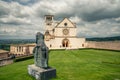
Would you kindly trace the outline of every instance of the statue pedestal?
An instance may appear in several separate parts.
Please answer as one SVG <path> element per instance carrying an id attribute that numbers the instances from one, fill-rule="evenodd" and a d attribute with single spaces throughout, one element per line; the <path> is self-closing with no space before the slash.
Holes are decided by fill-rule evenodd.
<path id="1" fill-rule="evenodd" d="M 37 79 L 35 80 L 50 80 L 48 79 L 52 78 L 56 77 L 56 69 L 51 68 L 45 69 L 38 67 L 34 64 L 32 65 L 28 65 L 28 73 L 34 77 Z"/>

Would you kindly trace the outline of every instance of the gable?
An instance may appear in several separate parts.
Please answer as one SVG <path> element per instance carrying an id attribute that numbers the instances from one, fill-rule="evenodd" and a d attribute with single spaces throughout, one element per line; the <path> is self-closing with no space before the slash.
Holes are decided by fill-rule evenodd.
<path id="1" fill-rule="evenodd" d="M 72 28 L 76 28 L 76 25 L 71 22 L 68 18 L 64 18 L 60 23 L 57 24 L 59 25 L 56 25 L 57 28 L 61 27 L 59 28 L 63 27 L 64 29 L 64 27 L 69 28 L 67 27 Z"/>

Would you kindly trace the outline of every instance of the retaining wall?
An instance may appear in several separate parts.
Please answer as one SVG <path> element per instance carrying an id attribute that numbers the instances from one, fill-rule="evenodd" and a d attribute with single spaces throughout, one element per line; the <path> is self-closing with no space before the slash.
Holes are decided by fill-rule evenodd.
<path id="1" fill-rule="evenodd" d="M 13 63 L 13 59 L 8 58 L 6 59 L 1 59 L 0 62 L 0 66 L 9 65 L 7 64 L 12 64 Z"/>
<path id="2" fill-rule="evenodd" d="M 116 50 L 120 50 L 120 41 L 104 41 L 100 42 L 92 41 L 86 41 L 86 48 L 92 48 L 103 49 Z"/>

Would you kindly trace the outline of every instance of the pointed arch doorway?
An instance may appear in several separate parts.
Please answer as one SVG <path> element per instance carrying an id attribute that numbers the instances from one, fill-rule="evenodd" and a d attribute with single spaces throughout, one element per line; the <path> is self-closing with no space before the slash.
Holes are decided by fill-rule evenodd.
<path id="1" fill-rule="evenodd" d="M 62 40 L 62 47 L 69 47 L 69 40 L 66 38 Z"/>

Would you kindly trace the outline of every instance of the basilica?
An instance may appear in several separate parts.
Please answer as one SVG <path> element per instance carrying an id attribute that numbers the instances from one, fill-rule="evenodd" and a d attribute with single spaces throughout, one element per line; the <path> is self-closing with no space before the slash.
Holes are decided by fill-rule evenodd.
<path id="1" fill-rule="evenodd" d="M 67 18 L 62 19 L 64 20 L 58 21 L 54 21 L 54 16 L 52 15 L 45 15 L 45 24 L 44 28 L 45 28 L 44 36 L 44 40 L 46 44 L 46 46 L 50 49 L 74 49 L 85 48 L 86 46 L 85 42 L 85 38 L 78 38 L 77 35 L 77 29 L 76 24 L 71 21 Z M 17 56 L 29 55 L 33 53 L 32 52 L 34 48 L 37 45 L 34 43 L 32 44 L 21 44 L 17 45 L 19 44 L 15 45 L 15 44 L 10 46 L 10 54 L 15 54 Z"/>
<path id="2" fill-rule="evenodd" d="M 85 46 L 84 47 L 85 43 L 85 38 L 78 38 L 77 35 L 77 29 L 76 24 L 72 22 L 72 21 L 67 18 L 62 19 L 64 20 L 58 21 L 54 21 L 54 16 L 52 15 L 45 15 L 45 31 L 44 36 L 45 38 L 45 42 L 49 49 L 73 49 L 84 48 Z"/>

